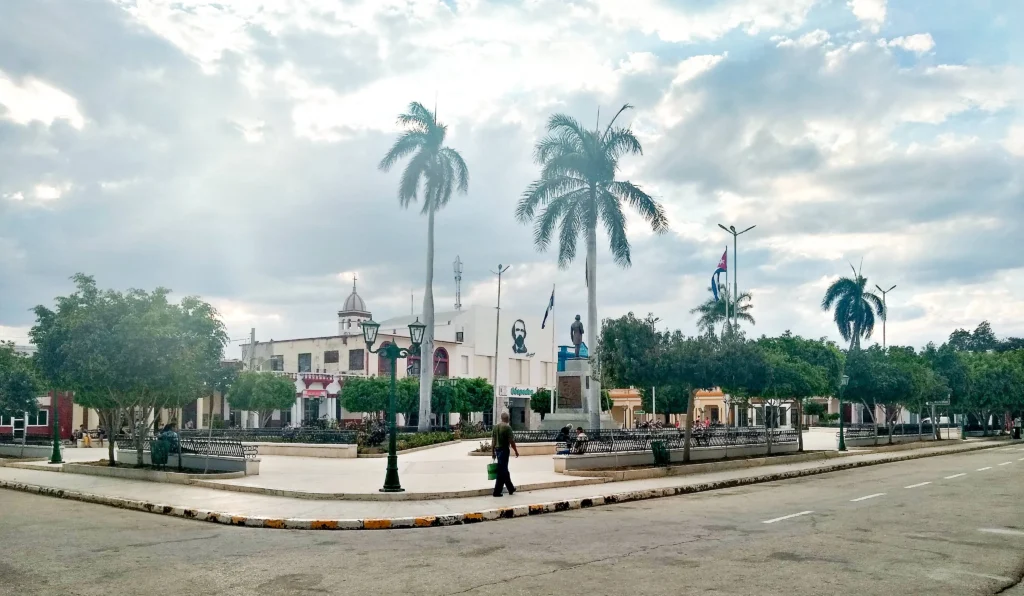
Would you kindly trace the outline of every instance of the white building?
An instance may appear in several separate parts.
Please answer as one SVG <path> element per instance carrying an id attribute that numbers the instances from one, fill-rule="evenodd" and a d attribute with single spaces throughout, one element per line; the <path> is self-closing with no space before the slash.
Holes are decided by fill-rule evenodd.
<path id="1" fill-rule="evenodd" d="M 549 320 L 546 329 L 540 329 L 543 312 L 533 315 L 502 309 L 499 328 L 495 308 L 477 306 L 460 310 L 435 313 L 435 349 L 432 360 L 436 377 L 482 377 L 495 386 L 499 401 L 509 409 L 514 425 L 530 429 L 539 424 L 539 417 L 530 411 L 529 398 L 537 388 L 554 388 L 558 359 L 553 348 L 554 321 Z M 258 341 L 250 356 L 248 344 L 243 345 L 243 361 L 252 362 L 256 369 L 277 371 L 295 379 L 297 400 L 290 411 L 274 413 L 271 425 L 299 425 L 311 419 L 359 420 L 363 413 L 346 411 L 337 399 L 346 377 L 390 374 L 387 361 L 368 351 L 363 340 L 361 323 L 373 317 L 353 282 L 352 291 L 338 312 L 337 334 L 295 339 Z M 406 348 L 410 345 L 408 325 L 418 316 L 406 315 L 380 321 L 375 350 L 390 341 Z M 397 376 L 418 375 L 421 357 L 411 357 L 398 367 Z M 251 417 L 234 415 L 230 418 L 240 425 L 251 425 Z M 473 415 L 474 419 L 490 422 L 490 411 Z"/>

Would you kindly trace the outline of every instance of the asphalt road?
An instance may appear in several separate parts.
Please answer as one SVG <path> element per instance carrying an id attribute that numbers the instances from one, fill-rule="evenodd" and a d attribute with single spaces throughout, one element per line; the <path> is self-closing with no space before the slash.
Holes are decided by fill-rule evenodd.
<path id="1" fill-rule="evenodd" d="M 626 595 L 649 594 L 921 595 L 1018 593 L 1024 568 L 1024 446 L 1011 451 L 991 450 L 911 461 L 763 485 L 468 526 L 414 530 L 346 532 L 304 532 L 226 527 L 0 490 L 0 595 L 225 594 L 253 595 L 378 594 Z"/>

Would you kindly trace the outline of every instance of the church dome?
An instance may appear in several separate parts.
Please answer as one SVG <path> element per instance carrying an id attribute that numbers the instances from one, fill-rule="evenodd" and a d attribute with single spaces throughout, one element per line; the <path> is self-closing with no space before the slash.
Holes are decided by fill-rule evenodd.
<path id="1" fill-rule="evenodd" d="M 356 288 L 356 281 L 354 278 L 352 292 L 346 299 L 340 312 L 346 313 L 350 312 L 355 313 L 364 313 L 368 312 L 365 302 L 358 294 Z"/>

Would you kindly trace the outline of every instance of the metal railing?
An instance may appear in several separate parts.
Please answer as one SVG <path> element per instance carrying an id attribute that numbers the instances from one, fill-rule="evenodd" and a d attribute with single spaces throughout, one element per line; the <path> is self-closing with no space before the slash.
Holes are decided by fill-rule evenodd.
<path id="1" fill-rule="evenodd" d="M 683 431 L 675 429 L 666 429 L 662 431 L 632 431 L 620 430 L 612 431 L 604 430 L 595 432 L 593 436 L 586 431 L 586 439 L 579 440 L 574 436 L 565 441 L 563 449 L 567 450 L 570 455 L 582 454 L 651 451 L 652 441 L 663 441 L 668 449 L 683 449 L 685 444 L 685 435 Z M 766 445 L 768 433 L 764 428 L 732 428 L 694 429 L 691 438 L 691 448 L 696 449 Z M 797 430 L 781 429 L 772 429 L 771 434 L 771 441 L 773 445 L 797 443 L 799 434 Z"/>
<path id="2" fill-rule="evenodd" d="M 24 438 L 21 437 L 15 438 L 13 434 L 0 434 L 0 444 L 4 444 L 42 446 L 52 445 L 53 441 L 52 436 L 36 435 L 24 435 Z"/>
<path id="3" fill-rule="evenodd" d="M 230 440 L 245 442 L 271 442 L 325 444 L 355 444 L 357 431 L 351 430 L 326 430 L 315 428 L 301 427 L 299 428 L 256 428 L 234 429 L 210 429 L 186 430 L 178 431 L 181 437 L 206 439 L 211 436 L 215 439 Z"/>
<path id="4" fill-rule="evenodd" d="M 235 440 L 212 439 L 193 437 L 179 437 L 176 442 L 172 441 L 170 453 L 177 455 L 180 448 L 180 453 L 202 456 L 227 457 L 254 459 L 258 456 L 258 447 L 253 445 L 243 445 L 241 441 Z M 137 445 L 135 437 L 121 436 L 116 439 L 116 445 L 119 450 L 137 450 Z M 143 446 L 143 451 L 150 451 L 152 441 L 161 439 L 153 437 L 142 438 Z"/>
<path id="5" fill-rule="evenodd" d="M 930 422 L 922 425 L 907 423 L 894 424 L 892 431 L 893 436 L 927 436 L 934 434 L 934 427 Z M 873 438 L 875 434 L 875 426 L 871 424 L 853 424 L 844 427 L 844 434 L 846 439 L 852 439 Z M 877 428 L 877 434 L 881 437 L 887 437 L 889 433 L 889 428 L 880 424 Z M 838 438 L 838 429 L 836 435 Z"/>

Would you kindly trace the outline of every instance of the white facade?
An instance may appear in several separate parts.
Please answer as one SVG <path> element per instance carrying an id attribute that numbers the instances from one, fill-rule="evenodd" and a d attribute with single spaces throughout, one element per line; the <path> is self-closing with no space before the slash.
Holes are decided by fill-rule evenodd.
<path id="1" fill-rule="evenodd" d="M 502 309 L 499 328 L 494 307 L 478 307 L 435 313 L 435 377 L 485 378 L 495 386 L 499 401 L 510 410 L 515 424 L 532 428 L 540 419 L 529 410 L 529 396 L 538 388 L 554 388 L 556 381 L 557 356 L 553 345 L 554 321 L 549 319 L 547 329 L 541 329 L 542 312 L 533 315 Z M 329 419 L 359 419 L 363 414 L 345 411 L 336 400 L 345 377 L 388 374 L 387 364 L 365 348 L 361 324 L 371 318 L 371 313 L 357 293 L 354 284 L 352 293 L 338 312 L 338 335 L 257 342 L 253 351 L 244 343 L 242 352 L 256 370 L 281 372 L 296 380 L 297 400 L 291 411 L 274 415 L 275 425 L 297 425 L 313 416 Z M 375 350 L 388 341 L 408 348 L 410 342 L 408 325 L 423 316 L 410 315 L 381 320 Z M 402 377 L 415 370 L 416 361 L 409 359 L 398 364 L 397 376 Z M 251 416 L 242 416 L 239 421 L 248 427 L 251 423 Z M 497 338 L 497 368 L 495 372 L 495 342 Z M 317 400 L 315 405 L 306 400 Z M 567 324 L 564 336 L 568 338 Z"/>

